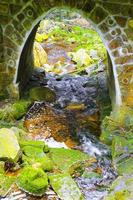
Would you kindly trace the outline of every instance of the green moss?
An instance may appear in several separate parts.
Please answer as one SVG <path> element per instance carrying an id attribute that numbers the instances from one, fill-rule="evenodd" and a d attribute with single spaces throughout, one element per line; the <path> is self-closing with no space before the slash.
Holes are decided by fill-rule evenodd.
<path id="1" fill-rule="evenodd" d="M 44 158 L 37 158 L 35 161 L 35 165 L 39 165 L 41 169 L 43 169 L 45 171 L 49 171 L 53 170 L 53 162 L 46 156 L 42 157 Z"/>
<path id="2" fill-rule="evenodd" d="M 32 167 L 25 167 L 20 174 L 17 179 L 17 183 L 19 187 L 23 190 L 28 192 L 37 196 L 42 196 L 45 192 L 48 186 L 48 182 L 47 175 L 42 169 L 40 169 Z"/>
<path id="3" fill-rule="evenodd" d="M 53 169 L 53 162 L 46 156 L 39 158 L 30 158 L 24 155 L 23 154 L 22 160 L 23 160 L 25 165 L 29 165 L 33 166 L 37 168 L 40 168 L 44 171 L 52 171 Z"/>
<path id="4" fill-rule="evenodd" d="M 73 173 L 73 172 L 77 167 L 78 169 L 80 165 L 81 167 L 84 161 L 88 161 L 89 163 L 89 160 L 91 164 L 92 160 L 92 157 L 91 157 L 84 153 L 77 150 L 68 149 L 60 148 L 51 148 L 50 151 L 49 156 L 55 165 L 55 167 L 63 172 L 68 172 Z"/>
<path id="5" fill-rule="evenodd" d="M 57 193 L 60 199 L 65 200 L 83 200 L 84 198 L 80 190 L 72 178 L 69 174 L 65 173 L 66 174 L 58 174 L 49 176 L 50 183 L 55 192 Z"/>
<path id="6" fill-rule="evenodd" d="M 43 88 L 39 87 L 35 87 L 31 89 L 30 90 L 30 98 L 34 101 L 39 101 L 54 102 L 56 100 L 56 96 L 55 92 L 46 87 L 41 87 Z"/>

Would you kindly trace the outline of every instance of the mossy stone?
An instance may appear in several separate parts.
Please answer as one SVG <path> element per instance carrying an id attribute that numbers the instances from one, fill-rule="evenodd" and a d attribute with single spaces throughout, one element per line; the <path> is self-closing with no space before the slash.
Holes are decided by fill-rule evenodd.
<path id="1" fill-rule="evenodd" d="M 13 121 L 18 120 L 22 118 L 26 113 L 30 104 L 31 104 L 31 101 L 27 100 L 22 100 L 18 101 L 12 104 L 8 104 L 4 107 L 0 109 L 0 120 L 2 120 L 6 122 L 15 122 Z"/>
<path id="2" fill-rule="evenodd" d="M 32 158 L 40 158 L 45 156 L 45 152 L 44 154 L 45 148 L 45 143 L 41 141 L 26 140 L 24 141 L 20 141 L 20 145 L 21 149 L 25 156 Z M 46 147 L 47 149 L 47 146 Z"/>
<path id="3" fill-rule="evenodd" d="M 62 174 L 50 175 L 49 177 L 50 183 L 55 192 L 56 192 L 61 200 L 83 200 L 84 198 L 80 190 L 77 185 L 69 174 L 65 173 L 66 174 Z"/>
<path id="4" fill-rule="evenodd" d="M 22 172 L 20 174 L 17 179 L 17 183 L 20 188 L 25 191 L 34 195 L 38 196 L 42 196 L 45 192 L 48 186 L 48 180 L 47 175 L 43 170 L 39 168 L 35 168 L 30 166 L 26 166 L 28 167 L 23 168 Z"/>
<path id="5" fill-rule="evenodd" d="M 84 161 L 85 162 L 88 162 L 90 165 L 93 161 L 94 163 L 94 158 L 89 156 L 89 155 L 77 150 L 70 149 L 58 148 L 50 148 L 49 156 L 53 162 L 55 166 L 55 168 L 59 169 L 60 171 L 65 172 L 73 173 L 75 169 L 80 168 L 78 167 L 83 166 Z"/>
<path id="6" fill-rule="evenodd" d="M 127 176 L 121 176 L 116 179 L 112 184 L 109 190 L 109 194 L 103 199 L 106 200 L 132 200 L 133 194 L 133 176 L 131 175 Z"/>

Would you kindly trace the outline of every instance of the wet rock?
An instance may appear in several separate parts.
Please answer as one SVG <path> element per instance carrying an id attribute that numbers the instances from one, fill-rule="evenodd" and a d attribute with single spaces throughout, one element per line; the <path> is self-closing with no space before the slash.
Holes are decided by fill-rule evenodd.
<path id="1" fill-rule="evenodd" d="M 30 98 L 34 101 L 41 101 L 50 102 L 54 102 L 56 100 L 56 96 L 55 92 L 50 89 L 46 87 L 41 87 L 43 88 L 39 87 L 33 87 L 35 88 L 30 89 Z"/>
<path id="2" fill-rule="evenodd" d="M 84 198 L 80 190 L 74 181 L 69 174 L 65 173 L 66 174 L 58 174 L 49 176 L 50 183 L 55 192 L 56 192 L 61 200 L 83 200 Z"/>
<path id="3" fill-rule="evenodd" d="M 47 175 L 42 169 L 28 166 L 28 167 L 23 168 L 22 172 L 20 174 L 17 179 L 17 184 L 20 188 L 26 192 L 30 193 L 37 196 L 42 196 L 45 192 L 48 186 L 48 180 Z"/>
<path id="4" fill-rule="evenodd" d="M 76 169 L 81 167 L 81 168 L 83 167 L 83 163 L 86 162 L 90 165 L 94 162 L 96 161 L 96 159 L 84 153 L 77 150 L 68 149 L 60 148 L 50 148 L 49 156 L 53 162 L 56 168 L 63 172 L 68 172 L 72 174 L 74 171 Z"/>
<path id="5" fill-rule="evenodd" d="M 74 138 L 73 140 L 71 133 L 74 134 L 74 133 L 73 129 L 69 126 L 69 123 L 66 116 L 60 110 L 56 110 L 50 106 L 43 103 L 38 103 L 36 102 L 30 109 L 27 114 L 26 117 L 24 124 L 27 129 L 29 132 L 32 138 L 37 138 L 38 136 L 42 137 L 46 139 L 47 138 L 52 137 L 59 142 L 64 142 L 70 147 L 76 145 L 76 142 Z"/>
<path id="6" fill-rule="evenodd" d="M 14 133 L 11 129 L 3 128 L 1 129 L 0 130 L 0 160 L 6 160 L 17 161 L 19 159 L 20 153 L 20 148 L 17 138 Z"/>

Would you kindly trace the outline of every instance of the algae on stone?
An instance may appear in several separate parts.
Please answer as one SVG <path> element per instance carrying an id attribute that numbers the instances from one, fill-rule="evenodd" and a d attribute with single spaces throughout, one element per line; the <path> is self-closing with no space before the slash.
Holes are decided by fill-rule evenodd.
<path id="1" fill-rule="evenodd" d="M 48 186 L 48 180 L 47 175 L 42 169 L 29 166 L 25 167 L 24 168 L 20 174 L 17 179 L 17 185 L 23 190 L 34 195 L 38 196 L 42 196 L 45 192 Z"/>
<path id="2" fill-rule="evenodd" d="M 49 177 L 50 183 L 55 192 L 56 192 L 61 200 L 83 200 L 84 198 L 80 190 L 77 185 L 72 178 L 68 173 L 64 173 L 66 174 L 60 174 L 50 175 Z"/>
<path id="3" fill-rule="evenodd" d="M 20 153 L 20 147 L 16 136 L 12 130 L 11 129 L 3 128 L 1 129 L 0 130 L 0 160 L 6 160 L 17 161 L 19 159 Z"/>

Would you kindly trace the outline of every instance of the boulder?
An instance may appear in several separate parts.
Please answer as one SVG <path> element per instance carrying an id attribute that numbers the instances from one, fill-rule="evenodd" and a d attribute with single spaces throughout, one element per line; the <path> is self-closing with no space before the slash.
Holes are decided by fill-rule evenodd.
<path id="1" fill-rule="evenodd" d="M 3 128 L 1 129 L 0 130 L 0 160 L 6 160 L 17 161 L 19 157 L 20 153 L 20 148 L 17 138 L 15 134 L 11 129 Z"/>

